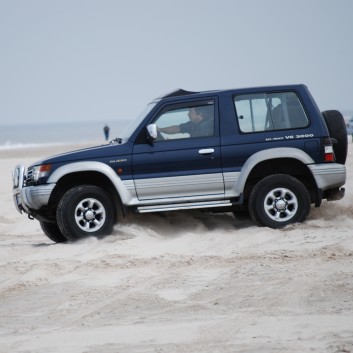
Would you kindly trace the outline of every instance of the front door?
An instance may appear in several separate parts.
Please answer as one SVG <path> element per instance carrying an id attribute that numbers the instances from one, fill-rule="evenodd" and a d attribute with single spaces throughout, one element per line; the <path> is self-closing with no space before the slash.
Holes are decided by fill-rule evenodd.
<path id="1" fill-rule="evenodd" d="M 219 129 L 217 109 L 215 109 L 216 99 L 209 99 L 201 101 L 196 101 L 163 106 L 149 122 L 157 125 L 159 135 L 152 145 L 140 139 L 135 143 L 133 153 L 133 174 L 135 186 L 139 200 L 160 200 L 160 202 L 173 202 L 220 199 L 224 194 L 224 185 L 221 164 Z"/>

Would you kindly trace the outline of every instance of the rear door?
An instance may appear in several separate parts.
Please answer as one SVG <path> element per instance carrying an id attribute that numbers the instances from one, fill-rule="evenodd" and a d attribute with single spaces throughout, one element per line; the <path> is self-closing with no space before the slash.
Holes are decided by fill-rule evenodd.
<path id="1" fill-rule="evenodd" d="M 160 108 L 147 124 L 155 123 L 159 131 L 157 140 L 150 144 L 140 136 L 146 133 L 142 131 L 133 148 L 133 177 L 137 195 L 139 200 L 156 200 L 171 199 L 167 202 L 173 202 L 202 199 L 218 199 L 224 196 L 224 188 L 220 152 L 219 121 L 216 97 L 202 100 L 188 101 L 176 104 L 166 104 Z M 191 123 L 195 114 L 204 116 L 199 122 Z"/>

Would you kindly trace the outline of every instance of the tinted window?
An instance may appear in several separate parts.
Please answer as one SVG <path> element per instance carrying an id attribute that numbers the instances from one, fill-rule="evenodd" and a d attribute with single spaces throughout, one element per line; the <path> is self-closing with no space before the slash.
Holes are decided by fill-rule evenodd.
<path id="1" fill-rule="evenodd" d="M 266 93 L 246 95 L 239 95 L 234 98 L 234 102 L 240 130 L 245 133 L 280 130 L 306 127 L 308 124 L 308 120 L 300 101 L 294 92 L 287 92 L 283 93 Z"/>

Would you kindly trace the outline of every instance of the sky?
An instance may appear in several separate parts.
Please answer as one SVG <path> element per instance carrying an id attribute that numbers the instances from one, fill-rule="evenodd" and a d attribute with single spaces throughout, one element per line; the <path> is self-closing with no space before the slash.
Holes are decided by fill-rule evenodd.
<path id="1" fill-rule="evenodd" d="M 0 124 L 19 124 L 23 123 L 105 121 L 133 119 L 154 98 L 177 88 L 193 91 L 248 87 L 280 84 L 303 83 L 307 85 L 321 110 L 336 109 L 353 114 L 353 0 L 130 0 L 0 0 Z"/>

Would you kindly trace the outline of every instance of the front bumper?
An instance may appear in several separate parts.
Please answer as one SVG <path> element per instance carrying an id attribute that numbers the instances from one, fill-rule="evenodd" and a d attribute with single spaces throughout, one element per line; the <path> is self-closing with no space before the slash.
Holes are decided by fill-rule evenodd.
<path id="1" fill-rule="evenodd" d="M 56 184 L 48 184 L 24 187 L 25 173 L 25 169 L 23 165 L 17 165 L 13 173 L 13 197 L 15 206 L 20 213 L 24 212 L 28 214 L 32 214 L 32 210 L 38 210 L 43 206 L 47 205 L 51 194 Z"/>

